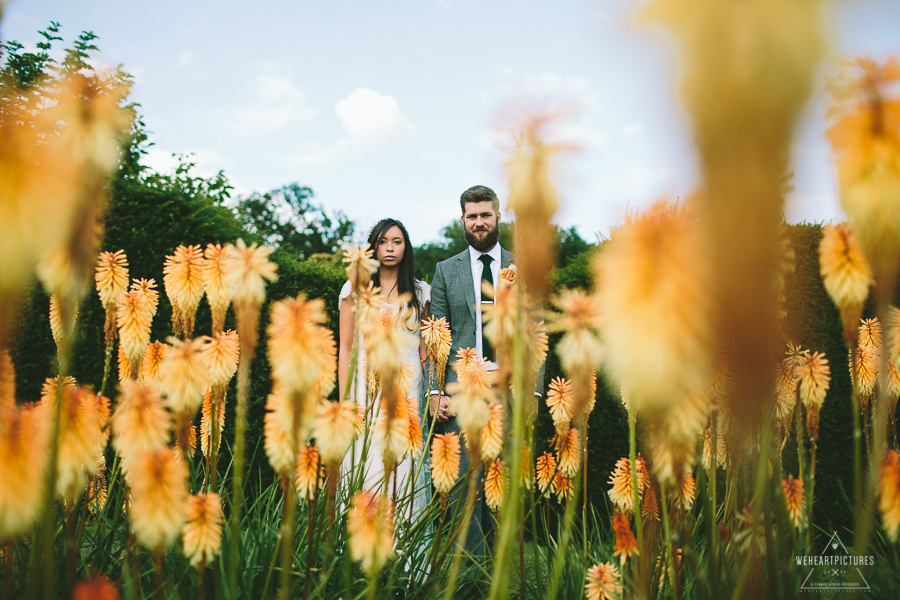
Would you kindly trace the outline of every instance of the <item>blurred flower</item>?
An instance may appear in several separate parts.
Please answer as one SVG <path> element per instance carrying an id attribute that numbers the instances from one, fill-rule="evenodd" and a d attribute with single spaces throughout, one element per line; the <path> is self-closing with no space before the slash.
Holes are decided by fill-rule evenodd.
<path id="1" fill-rule="evenodd" d="M 531 455 L 529 446 L 523 444 L 522 459 L 522 463 L 520 473 L 521 481 L 525 489 L 531 490 L 533 485 L 534 477 L 533 465 L 531 461 Z"/>
<path id="2" fill-rule="evenodd" d="M 471 446 L 471 441 L 480 440 L 481 431 L 487 424 L 491 416 L 489 405 L 482 397 L 472 392 L 463 392 L 452 397 L 450 408 L 452 414 L 454 414 L 461 429 L 467 437 L 467 446 Z"/>
<path id="3" fill-rule="evenodd" d="M 184 507 L 186 522 L 182 529 L 184 555 L 189 558 L 193 567 L 202 567 L 209 564 L 219 553 L 221 545 L 221 537 L 223 522 L 223 515 L 222 506 L 218 494 L 213 493 L 189 496 Z"/>
<path id="4" fill-rule="evenodd" d="M 510 265 L 509 267 L 499 269 L 499 281 L 498 285 L 512 286 L 516 284 L 518 275 L 517 269 L 515 265 Z"/>
<path id="5" fill-rule="evenodd" d="M 268 396 L 264 421 L 264 449 L 271 465 L 278 474 L 286 477 L 296 466 L 296 445 L 306 436 L 298 435 L 298 431 L 291 431 L 294 422 L 292 417 L 293 409 L 290 405 L 289 397 L 276 389 Z"/>
<path id="6" fill-rule="evenodd" d="M 418 458 L 424 447 L 422 424 L 418 410 L 418 398 L 407 398 L 409 427 L 408 431 L 407 444 L 404 454 Z"/>
<path id="7" fill-rule="evenodd" d="M 641 511 L 642 517 L 645 521 L 659 521 L 659 506 L 657 500 L 655 489 L 652 485 L 648 485 L 643 496 Z"/>
<path id="8" fill-rule="evenodd" d="M 172 318 L 174 335 L 178 337 L 187 338 L 193 335 L 195 313 L 204 292 L 203 282 L 204 270 L 204 259 L 199 245 L 180 245 L 175 248 L 173 255 L 167 256 L 163 267 L 165 289 L 173 310 Z"/>
<path id="9" fill-rule="evenodd" d="M 797 398 L 797 385 L 798 381 L 795 371 L 795 362 L 793 358 L 789 357 L 779 362 L 775 371 L 775 381 L 776 401 L 775 406 L 777 419 L 784 429 L 790 429 L 789 419 L 793 413 Z"/>
<path id="10" fill-rule="evenodd" d="M 317 415 L 313 429 L 313 436 L 317 442 L 319 455 L 325 463 L 340 463 L 352 443 L 355 434 L 356 416 L 355 406 L 350 402 L 326 402 L 320 404 L 317 410 Z"/>
<path id="11" fill-rule="evenodd" d="M 298 495 L 301 500 L 312 501 L 324 482 L 325 472 L 324 465 L 321 461 L 317 445 L 305 445 L 300 448 L 296 467 L 296 487 Z"/>
<path id="12" fill-rule="evenodd" d="M 161 380 L 160 375 L 160 368 L 167 355 L 169 350 L 169 346 L 162 342 L 154 342 L 147 345 L 141 361 L 138 378 L 142 383 L 157 383 Z"/>
<path id="13" fill-rule="evenodd" d="M 482 309 L 484 322 L 484 334 L 492 344 L 496 352 L 496 359 L 502 370 L 511 363 L 512 355 L 512 346 L 517 326 L 518 296 L 515 288 L 508 286 L 498 286 L 493 292 L 494 299 L 492 303 L 483 305 Z M 489 285 L 485 283 L 483 293 L 490 293 Z"/>
<path id="14" fill-rule="evenodd" d="M 277 265 L 267 259 L 275 248 L 268 246 L 257 247 L 255 243 L 248 247 L 241 238 L 236 244 L 227 246 L 228 260 L 226 269 L 228 285 L 232 291 L 232 300 L 235 312 L 238 333 L 242 344 L 242 349 L 247 348 L 247 360 L 252 359 L 257 342 L 259 308 L 265 298 L 265 289 L 266 281 L 277 281 Z"/>
<path id="15" fill-rule="evenodd" d="M 51 328 L 51 332 L 58 351 L 64 336 L 70 335 L 72 331 L 65 331 L 65 326 L 63 322 L 62 313 L 59 301 L 55 294 L 50 296 L 49 313 L 49 319 Z M 76 305 L 74 310 L 72 326 L 74 322 L 78 315 L 78 306 Z"/>
<path id="16" fill-rule="evenodd" d="M 795 528 L 799 529 L 805 501 L 805 496 L 804 481 L 790 476 L 782 480 L 782 486 L 789 515 Z"/>
<path id="17" fill-rule="evenodd" d="M 120 596 L 117 588 L 113 582 L 103 575 L 95 575 L 86 580 L 79 582 L 75 587 L 73 593 L 72 600 L 119 600 Z"/>
<path id="18" fill-rule="evenodd" d="M 539 490 L 543 492 L 547 493 L 553 481 L 554 476 L 556 473 L 556 460 L 553 454 L 548 452 L 538 457 L 536 463 L 536 478 Z"/>
<path id="19" fill-rule="evenodd" d="M 459 476 L 460 456 L 460 441 L 456 433 L 451 432 L 446 434 L 438 434 L 434 436 L 431 449 L 431 476 L 436 491 L 440 494 L 448 494 Z"/>
<path id="20" fill-rule="evenodd" d="M 562 434 L 557 434 L 554 439 L 559 468 L 564 475 L 571 478 L 576 474 L 580 466 L 581 446 L 578 430 L 571 427 L 568 431 Z"/>
<path id="21" fill-rule="evenodd" d="M 106 314 L 105 329 L 106 345 L 110 344 L 115 337 L 116 313 L 116 308 L 118 296 L 126 291 L 128 287 L 129 276 L 127 259 L 123 249 L 115 252 L 101 252 L 98 258 L 95 277 L 96 286 L 101 302 Z"/>
<path id="22" fill-rule="evenodd" d="M 205 363 L 211 385 L 217 387 L 226 387 L 238 369 L 239 353 L 240 344 L 237 333 L 233 330 L 219 331 L 213 337 L 207 338 L 201 349 L 201 359 Z"/>
<path id="23" fill-rule="evenodd" d="M 403 457 L 408 445 L 409 427 L 408 402 L 399 400 L 393 403 L 394 407 L 392 412 L 390 403 L 385 401 L 381 403 L 380 414 L 375 426 L 374 438 L 381 448 L 383 457 L 386 463 L 392 464 Z"/>
<path id="24" fill-rule="evenodd" d="M 580 289 L 565 289 L 553 303 L 562 312 L 552 313 L 547 317 L 550 322 L 548 329 L 552 332 L 565 332 L 557 346 L 557 353 L 560 357 L 563 369 L 570 378 L 579 373 L 585 373 L 599 366 L 604 358 L 604 348 L 599 335 L 600 314 L 596 299 Z"/>
<path id="25" fill-rule="evenodd" d="M 164 551 L 175 541 L 185 521 L 184 504 L 188 494 L 187 485 L 188 469 L 184 461 L 176 457 L 173 450 L 166 448 L 155 450 L 145 450 L 137 452 L 129 472 L 129 483 L 131 488 L 132 502 L 130 513 L 132 528 L 138 541 L 151 551 Z"/>
<path id="26" fill-rule="evenodd" d="M 508 469 L 502 460 L 494 459 L 488 463 L 484 478 L 484 485 L 485 501 L 489 508 L 496 512 L 500 509 L 509 487 L 509 476 Z"/>
<path id="27" fill-rule="evenodd" d="M 343 257 L 342 262 L 347 264 L 346 270 L 347 278 L 351 282 L 352 290 L 356 292 L 363 290 L 368 286 L 371 280 L 371 276 L 376 272 L 380 264 L 378 260 L 372 258 L 374 254 L 374 249 L 370 248 L 368 243 L 364 243 L 362 246 L 358 247 L 346 243 L 343 248 Z"/>
<path id="28" fill-rule="evenodd" d="M 572 397 L 573 396 L 569 381 L 561 378 L 554 378 L 550 383 L 547 395 L 547 403 L 558 435 L 568 430 L 573 416 Z"/>
<path id="29" fill-rule="evenodd" d="M 146 295 L 138 290 L 120 294 L 116 313 L 120 344 L 128 361 L 130 377 L 136 377 L 138 373 L 140 362 L 150 339 L 152 320 L 152 315 Z"/>
<path id="30" fill-rule="evenodd" d="M 0 407 L 5 406 L 15 407 L 17 403 L 15 398 L 16 384 L 15 369 L 9 351 L 5 349 L 0 349 Z"/>
<path id="31" fill-rule="evenodd" d="M 120 383 L 132 378 L 131 377 L 131 368 L 126 353 L 122 344 L 119 344 L 117 350 L 117 363 L 118 379 Z"/>
<path id="32" fill-rule="evenodd" d="M 480 449 L 482 460 L 486 462 L 496 459 L 501 453 L 505 436 L 504 431 L 504 420 L 503 405 L 500 403 L 493 403 L 489 405 L 490 416 L 481 431 L 480 438 Z"/>
<path id="33" fill-rule="evenodd" d="M 717 467 L 725 468 L 727 455 L 725 439 L 722 431 L 718 429 L 716 437 L 716 461 Z M 709 470 L 712 457 L 712 427 L 705 429 L 704 438 L 704 447 L 702 460 L 704 469 Z"/>
<path id="34" fill-rule="evenodd" d="M 140 451 L 164 448 L 168 444 L 170 436 L 169 432 L 171 422 L 169 414 L 160 402 L 158 390 L 150 384 L 144 384 L 131 380 L 123 383 L 118 405 L 112 420 L 113 446 L 122 458 L 124 468 L 127 476 L 132 458 Z"/>
<path id="35" fill-rule="evenodd" d="M 201 354 L 204 343 L 204 338 L 198 338 L 184 341 L 170 338 L 171 345 L 160 367 L 161 385 L 162 389 L 166 395 L 166 404 L 176 413 L 195 414 L 202 403 L 203 394 L 208 384 L 209 372 Z"/>
<path id="36" fill-rule="evenodd" d="M 132 281 L 130 289 L 133 291 L 139 291 L 144 294 L 148 302 L 150 308 L 151 316 L 155 316 L 157 312 L 159 298 L 159 294 L 157 290 L 157 284 L 155 279 L 138 279 Z"/>
<path id="37" fill-rule="evenodd" d="M 386 497 L 379 498 L 374 492 L 363 491 L 353 497 L 347 519 L 350 554 L 354 561 L 360 562 L 363 570 L 370 577 L 375 577 L 383 565 L 393 554 L 393 507 Z"/>
<path id="38" fill-rule="evenodd" d="M 891 295 L 900 255 L 900 165 L 900 98 L 896 94 L 896 86 L 900 78 L 900 60 L 891 56 L 881 65 L 866 57 L 846 62 L 831 87 L 834 102 L 828 111 L 832 124 L 827 133 L 834 153 L 841 204 L 857 232 L 864 252 L 873 269 L 876 282 L 879 286 L 889 286 L 884 290 Z M 895 95 L 891 95 L 891 85 Z"/>
<path id="39" fill-rule="evenodd" d="M 536 377 L 541 367 L 545 362 L 549 349 L 549 339 L 544 321 L 541 319 L 531 321 L 532 325 L 530 329 L 526 332 L 531 334 L 526 337 L 526 345 L 530 351 L 531 362 L 530 366 L 533 379 L 530 383 L 530 387 L 534 388 L 536 384 Z"/>
<path id="40" fill-rule="evenodd" d="M 601 563 L 595 565 L 587 570 L 585 590 L 585 595 L 587 600 L 616 600 L 623 589 L 620 580 L 620 574 L 617 568 L 610 563 Z"/>
<path id="41" fill-rule="evenodd" d="M 882 515 L 884 529 L 892 543 L 896 543 L 900 529 L 900 456 L 894 449 L 888 449 L 881 463 L 877 490 L 878 498 L 878 505 Z"/>
<path id="42" fill-rule="evenodd" d="M 46 421 L 31 405 L 19 406 L 2 403 L 0 407 L 0 479 L 3 483 L 0 487 L 0 540 L 7 541 L 29 530 L 43 505 L 42 499 L 48 450 L 48 430 Z"/>
<path id="43" fill-rule="evenodd" d="M 622 512 L 616 511 L 612 519 L 612 525 L 615 536 L 615 549 L 614 556 L 620 557 L 620 564 L 624 565 L 627 559 L 634 555 L 639 555 L 638 546 L 636 538 L 631 529 L 628 517 Z"/>
<path id="44" fill-rule="evenodd" d="M 890 306 L 888 310 L 888 316 L 886 319 L 886 332 L 885 339 L 889 362 L 900 365 L 900 310 L 895 306 Z"/>
<path id="45" fill-rule="evenodd" d="M 810 437 L 815 441 L 818 435 L 819 412 L 823 403 L 830 384 L 830 367 L 824 353 L 818 352 L 802 357 L 795 370 L 800 382 L 800 398 L 807 411 L 807 427 Z"/>
<path id="46" fill-rule="evenodd" d="M 676 503 L 686 510 L 690 510 L 696 496 L 696 486 L 694 477 L 692 472 L 688 471 L 682 479 L 680 488 L 677 491 L 675 498 Z"/>
<path id="47" fill-rule="evenodd" d="M 324 301 L 320 299 L 307 300 L 302 292 L 295 298 L 290 298 L 273 303 L 270 313 L 270 323 L 267 328 L 269 355 L 273 378 L 286 394 L 295 394 L 304 399 L 314 388 L 330 365 L 329 357 L 333 356 L 334 342 L 332 334 L 322 325 L 328 320 L 324 308 Z"/>
<path id="48" fill-rule="evenodd" d="M 874 282 L 871 269 L 853 229 L 847 222 L 824 226 L 819 248 L 820 273 L 827 292 L 840 311 L 845 333 L 845 340 L 848 346 L 852 345 L 852 333 L 858 321 L 869 292 L 869 288 Z"/>
<path id="49" fill-rule="evenodd" d="M 223 330 L 225 317 L 228 307 L 231 302 L 232 290 L 229 283 L 229 269 L 232 263 L 229 258 L 228 251 L 219 244 L 209 244 L 205 247 L 202 265 L 202 282 L 210 306 L 212 318 L 212 331 L 214 335 Z"/>
<path id="50" fill-rule="evenodd" d="M 570 499 L 573 495 L 574 491 L 574 487 L 572 479 L 563 475 L 562 471 L 557 471 L 553 479 L 552 488 L 554 495 L 555 493 L 559 502 Z"/>

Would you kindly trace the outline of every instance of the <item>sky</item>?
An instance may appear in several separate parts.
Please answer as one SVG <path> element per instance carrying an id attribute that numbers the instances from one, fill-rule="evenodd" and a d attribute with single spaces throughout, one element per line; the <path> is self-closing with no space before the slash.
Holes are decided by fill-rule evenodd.
<path id="1" fill-rule="evenodd" d="M 192 154 L 198 174 L 210 176 L 223 169 L 238 195 L 268 191 L 295 182 L 314 189 L 315 201 L 354 220 L 360 237 L 380 218 L 393 217 L 405 222 L 414 245 L 441 239 L 441 229 L 459 216 L 459 194 L 478 183 L 494 188 L 505 205 L 507 187 L 503 164 L 511 139 L 502 126 L 509 123 L 510 107 L 532 104 L 567 107 L 570 114 L 559 136 L 580 148 L 558 159 L 553 177 L 562 205 L 555 222 L 594 242 L 632 210 L 690 193 L 700 181 L 686 119 L 678 103 L 674 46 L 661 30 L 638 25 L 634 14 L 647 2 L 632 0 L 404 0 L 324 2 L 263 0 L 254 3 L 219 0 L 132 2 L 96 0 L 14 0 L 5 8 L 0 35 L 33 49 L 40 29 L 57 20 L 67 46 L 83 29 L 96 33 L 103 63 L 120 65 L 136 79 L 132 94 L 154 143 L 145 163 L 162 172 L 174 169 L 174 154 Z M 789 222 L 841 219 L 825 130 L 823 94 L 816 94 L 798 125 L 793 149 L 794 189 L 784 209 Z M 831 44 L 830 64 L 844 56 L 900 54 L 900 3 L 896 0 L 848 0 L 826 4 Z"/>

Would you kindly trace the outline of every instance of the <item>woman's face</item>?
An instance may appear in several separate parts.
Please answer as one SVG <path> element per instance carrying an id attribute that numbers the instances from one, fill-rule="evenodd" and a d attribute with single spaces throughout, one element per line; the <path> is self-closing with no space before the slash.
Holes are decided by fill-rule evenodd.
<path id="1" fill-rule="evenodd" d="M 403 234 L 399 227 L 392 225 L 383 235 L 377 244 L 376 258 L 383 266 L 390 267 L 398 266 L 403 258 L 405 249 L 405 243 Z"/>

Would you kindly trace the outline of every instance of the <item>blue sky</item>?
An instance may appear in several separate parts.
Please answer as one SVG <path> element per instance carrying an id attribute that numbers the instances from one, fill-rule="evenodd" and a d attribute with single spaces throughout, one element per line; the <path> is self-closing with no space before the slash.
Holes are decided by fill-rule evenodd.
<path id="1" fill-rule="evenodd" d="M 473 184 L 488 184 L 506 199 L 500 144 L 507 140 L 496 129 L 510 103 L 534 98 L 580 105 L 580 113 L 565 129 L 563 136 L 580 144 L 581 152 L 560 161 L 555 179 L 564 206 L 557 219 L 562 226 L 574 226 L 590 241 L 621 219 L 626 209 L 645 206 L 661 197 L 688 194 L 697 183 L 697 173 L 686 123 L 677 102 L 673 47 L 660 30 L 635 27 L 633 15 L 643 1 L 438 0 L 313 2 L 204 0 L 140 2 L 15 0 L 6 8 L 0 34 L 31 47 L 50 20 L 60 21 L 66 42 L 85 29 L 97 33 L 104 62 L 122 65 L 137 78 L 132 97 L 139 104 L 155 145 L 147 162 L 162 171 L 173 167 L 172 153 L 192 153 L 202 175 L 224 170 L 239 193 L 270 190 L 295 181 L 312 188 L 327 210 L 343 210 L 364 233 L 378 219 L 390 216 L 405 222 L 415 245 L 440 238 L 440 229 L 458 216 L 458 194 Z M 795 189 L 785 208 L 789 221 L 840 219 L 824 132 L 824 104 L 820 95 L 812 101 L 798 130 L 794 149 Z M 833 56 L 867 54 L 877 58 L 900 52 L 900 3 L 895 0 L 860 0 L 828 4 Z"/>

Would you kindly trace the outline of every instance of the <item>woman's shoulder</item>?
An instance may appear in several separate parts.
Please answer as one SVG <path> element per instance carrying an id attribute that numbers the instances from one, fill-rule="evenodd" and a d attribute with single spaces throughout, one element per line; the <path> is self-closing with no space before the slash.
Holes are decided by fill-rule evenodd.
<path id="1" fill-rule="evenodd" d="M 420 280 L 415 280 L 416 288 L 416 292 L 421 305 L 423 305 L 430 301 L 431 291 L 431 286 L 427 282 Z"/>
<path id="2" fill-rule="evenodd" d="M 339 294 L 338 304 L 339 308 L 345 298 L 349 297 L 352 291 L 351 283 L 348 279 L 342 287 Z"/>

